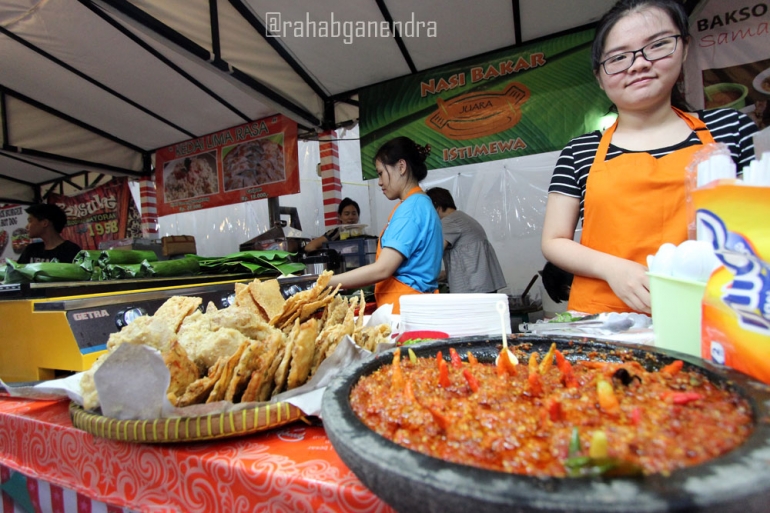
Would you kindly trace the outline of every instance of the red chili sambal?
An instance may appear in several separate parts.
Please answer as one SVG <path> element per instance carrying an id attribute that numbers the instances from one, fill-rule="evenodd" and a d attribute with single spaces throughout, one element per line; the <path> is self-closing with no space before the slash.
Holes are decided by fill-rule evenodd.
<path id="1" fill-rule="evenodd" d="M 699 372 L 683 370 L 681 360 L 655 371 L 647 371 L 637 362 L 578 361 L 571 363 L 553 346 L 541 360 L 537 353 L 527 354 L 517 348 L 519 362 L 503 361 L 503 352 L 496 365 L 458 359 L 453 350 L 452 358 L 413 358 L 402 361 L 398 353 L 392 363 L 361 379 L 351 393 L 351 406 L 364 423 L 379 434 L 407 448 L 448 461 L 499 471 L 537 476 L 619 475 L 664 473 L 710 460 L 741 445 L 752 432 L 751 406 L 740 395 L 715 385 Z"/>

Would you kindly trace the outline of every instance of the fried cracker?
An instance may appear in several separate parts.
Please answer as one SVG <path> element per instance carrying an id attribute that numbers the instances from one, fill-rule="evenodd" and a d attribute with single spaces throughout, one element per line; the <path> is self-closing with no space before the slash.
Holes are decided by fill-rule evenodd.
<path id="1" fill-rule="evenodd" d="M 315 318 L 311 318 L 304 323 L 300 325 L 298 335 L 296 336 L 292 351 L 291 365 L 288 377 L 287 386 L 287 391 L 304 384 L 308 377 L 314 356 L 315 348 L 315 341 L 318 334 L 318 322 Z"/>
<path id="2" fill-rule="evenodd" d="M 252 373 L 256 368 L 261 354 L 264 349 L 264 346 L 261 341 L 252 341 L 244 351 L 234 370 L 232 378 L 227 388 L 224 399 L 227 401 L 235 402 L 235 398 L 241 393 L 248 383 Z"/>
<path id="3" fill-rule="evenodd" d="M 267 401 L 271 396 L 274 388 L 275 378 L 279 367 L 283 360 L 287 346 L 288 341 L 285 335 L 280 331 L 280 343 L 277 347 L 273 357 L 269 362 L 269 366 L 265 375 L 263 376 L 262 381 L 259 387 L 256 399 L 258 401 Z"/>
<path id="4" fill-rule="evenodd" d="M 168 351 L 162 354 L 163 361 L 169 370 L 171 377 L 168 392 L 173 394 L 178 397 L 182 395 L 190 384 L 199 378 L 199 370 L 197 366 L 188 356 L 182 345 L 176 339 L 171 345 Z"/>
<path id="5" fill-rule="evenodd" d="M 331 304 L 335 305 L 328 318 L 326 324 L 332 326 L 342 323 L 348 310 L 349 304 L 347 298 L 342 298 L 338 296 L 335 296 L 338 300 Z"/>
<path id="6" fill-rule="evenodd" d="M 153 318 L 163 320 L 168 323 L 175 333 L 178 331 L 185 317 L 193 313 L 202 303 L 202 298 L 197 297 L 179 296 L 172 296 L 160 306 L 153 316 Z"/>
<path id="7" fill-rule="evenodd" d="M 250 293 L 248 285 L 240 283 L 235 283 L 235 306 L 237 307 L 244 308 L 258 316 L 262 320 L 267 320 L 256 302 Z"/>
<path id="8" fill-rule="evenodd" d="M 226 392 L 233 375 L 235 368 L 244 352 L 250 343 L 249 341 L 244 341 L 239 347 L 235 354 L 232 355 L 228 360 L 222 375 L 215 385 L 206 402 L 209 403 L 219 401 L 224 399 Z"/>
<path id="9" fill-rule="evenodd" d="M 271 396 L 275 396 L 283 390 L 289 372 L 289 368 L 295 340 L 299 333 L 299 320 L 296 320 L 293 328 L 288 336 L 286 345 L 282 360 L 276 372 L 274 381 L 275 383 L 275 387 L 272 392 Z"/>
<path id="10" fill-rule="evenodd" d="M 258 400 L 258 393 L 261 386 L 264 374 L 256 370 L 252 372 L 250 377 L 246 388 L 243 393 L 241 400 L 242 403 L 248 402 L 252 402 Z"/>
<path id="11" fill-rule="evenodd" d="M 182 396 L 178 400 L 176 406 L 181 407 L 187 406 L 204 402 L 206 398 L 208 398 L 216 383 L 220 378 L 226 366 L 228 360 L 225 358 L 220 358 L 215 365 L 210 368 L 207 375 L 195 381 L 189 385 Z"/>
<path id="12" fill-rule="evenodd" d="M 263 342 L 264 349 L 260 356 L 241 399 L 241 402 L 245 402 L 265 400 L 268 398 L 272 389 L 268 387 L 264 393 L 262 389 L 264 384 L 272 385 L 278 365 L 282 359 L 282 355 L 279 351 L 284 348 L 285 341 L 285 337 L 282 332 L 275 330 L 273 334 L 268 339 Z M 265 397 L 261 398 L 263 393 Z"/>
<path id="13" fill-rule="evenodd" d="M 355 330 L 354 315 L 355 309 L 358 302 L 358 297 L 353 297 L 350 301 L 350 306 L 343 321 L 339 330 L 338 335 L 326 349 L 323 358 L 328 358 L 334 351 L 339 343 L 345 335 L 353 335 Z"/>
<path id="14" fill-rule="evenodd" d="M 336 344 L 342 330 L 342 325 L 338 324 L 336 325 L 327 325 L 321 332 L 317 338 L 313 359 L 311 365 L 310 375 L 315 374 L 316 370 L 326 357 L 327 350 L 332 344 Z"/>
<path id="15" fill-rule="evenodd" d="M 306 304 L 301 307 L 299 318 L 301 323 L 307 320 L 311 316 L 319 309 L 324 307 L 331 302 L 334 296 L 329 296 Z"/>
<path id="16" fill-rule="evenodd" d="M 276 279 L 263 281 L 255 280 L 249 284 L 249 290 L 254 300 L 265 314 L 265 318 L 269 320 L 280 313 L 283 309 L 285 302 L 280 290 L 280 286 L 278 281 Z"/>

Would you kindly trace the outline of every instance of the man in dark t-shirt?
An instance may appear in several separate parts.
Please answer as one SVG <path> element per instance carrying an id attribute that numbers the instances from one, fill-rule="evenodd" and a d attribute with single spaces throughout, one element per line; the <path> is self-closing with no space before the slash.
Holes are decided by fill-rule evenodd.
<path id="1" fill-rule="evenodd" d="M 28 244 L 17 261 L 22 264 L 41 262 L 49 262 L 55 259 L 59 262 L 66 263 L 71 263 L 76 255 L 81 249 L 78 245 L 61 237 L 60 233 L 66 225 L 67 219 L 65 212 L 55 204 L 35 204 L 27 208 L 28 219 L 27 230 L 30 239 L 39 238 L 43 242 Z"/>

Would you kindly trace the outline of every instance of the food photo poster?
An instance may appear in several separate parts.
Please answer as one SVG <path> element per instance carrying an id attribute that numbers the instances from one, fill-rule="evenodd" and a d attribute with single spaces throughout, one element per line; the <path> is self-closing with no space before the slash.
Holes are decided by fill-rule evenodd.
<path id="1" fill-rule="evenodd" d="M 0 208 L 0 265 L 5 265 L 8 259 L 17 260 L 29 242 L 26 228 L 27 220 L 27 215 L 24 210 L 26 206 L 18 205 L 9 205 L 4 207 Z"/>
<path id="2" fill-rule="evenodd" d="M 690 17 L 690 30 L 692 38 L 685 66 L 686 99 L 696 109 L 732 108 L 743 112 L 753 119 L 761 130 L 770 126 L 770 111 L 767 107 L 767 102 L 770 98 L 770 3 L 744 0 L 737 2 L 733 0 L 711 0 L 701 4 Z"/>
<path id="3" fill-rule="evenodd" d="M 297 124 L 284 116 L 276 115 L 160 149 L 155 154 L 155 179 L 157 190 L 157 209 L 160 216 L 273 197 L 299 192 L 299 176 L 297 138 Z"/>

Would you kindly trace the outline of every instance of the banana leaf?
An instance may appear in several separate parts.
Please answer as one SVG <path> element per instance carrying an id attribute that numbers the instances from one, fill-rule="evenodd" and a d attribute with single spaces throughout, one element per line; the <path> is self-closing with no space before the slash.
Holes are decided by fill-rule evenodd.
<path id="1" fill-rule="evenodd" d="M 287 262 L 285 263 L 275 264 L 271 264 L 271 266 L 278 270 L 282 275 L 287 275 L 295 273 L 301 271 L 305 270 L 306 266 L 303 263 Z"/>
<path id="2" fill-rule="evenodd" d="M 140 264 L 141 267 L 137 277 L 156 277 L 173 277 L 180 276 L 195 275 L 199 273 L 200 266 L 197 260 L 186 256 L 185 258 L 161 261 L 151 262 L 145 261 Z"/>
<path id="3" fill-rule="evenodd" d="M 256 263 L 235 261 L 231 262 L 206 261 L 204 262 L 199 262 L 201 274 L 237 274 L 250 273 L 256 275 L 263 274 L 271 271 L 271 269 Z"/>
<path id="4" fill-rule="evenodd" d="M 102 280 L 108 280 L 133 279 L 136 278 L 141 277 L 141 270 L 142 266 L 141 262 L 136 264 L 125 264 L 119 265 L 109 264 L 102 268 L 103 270 Z"/>
<path id="5" fill-rule="evenodd" d="M 197 259 L 199 262 L 204 261 L 218 261 L 222 262 L 235 261 L 244 261 L 259 262 L 263 261 L 267 262 L 272 261 L 287 261 L 296 253 L 290 253 L 285 251 L 275 250 L 268 250 L 266 251 L 245 251 L 233 253 L 222 257 L 203 257 L 196 255 L 187 255 L 187 257 L 191 257 Z"/>
<path id="6" fill-rule="evenodd" d="M 40 282 L 86 281 L 90 279 L 91 274 L 77 264 L 52 262 L 46 262 L 26 264 L 19 264 L 14 261 L 8 260 L 5 277 L 2 283 L 9 284 Z"/>
<path id="7" fill-rule="evenodd" d="M 154 251 L 144 250 L 106 250 L 101 252 L 98 258 L 100 264 L 104 265 L 111 264 L 115 265 L 132 264 L 140 264 L 145 261 L 152 262 L 158 261 L 158 257 Z"/>
<path id="8" fill-rule="evenodd" d="M 209 274 L 249 272 L 255 276 L 271 274 L 275 271 L 285 275 L 291 274 L 305 269 L 304 264 L 294 263 L 289 258 L 295 254 L 284 251 L 274 250 L 267 251 L 246 251 L 234 253 L 221 257 L 202 257 L 195 255 L 188 255 L 188 257 L 195 258 L 200 264 L 202 272 Z"/>

